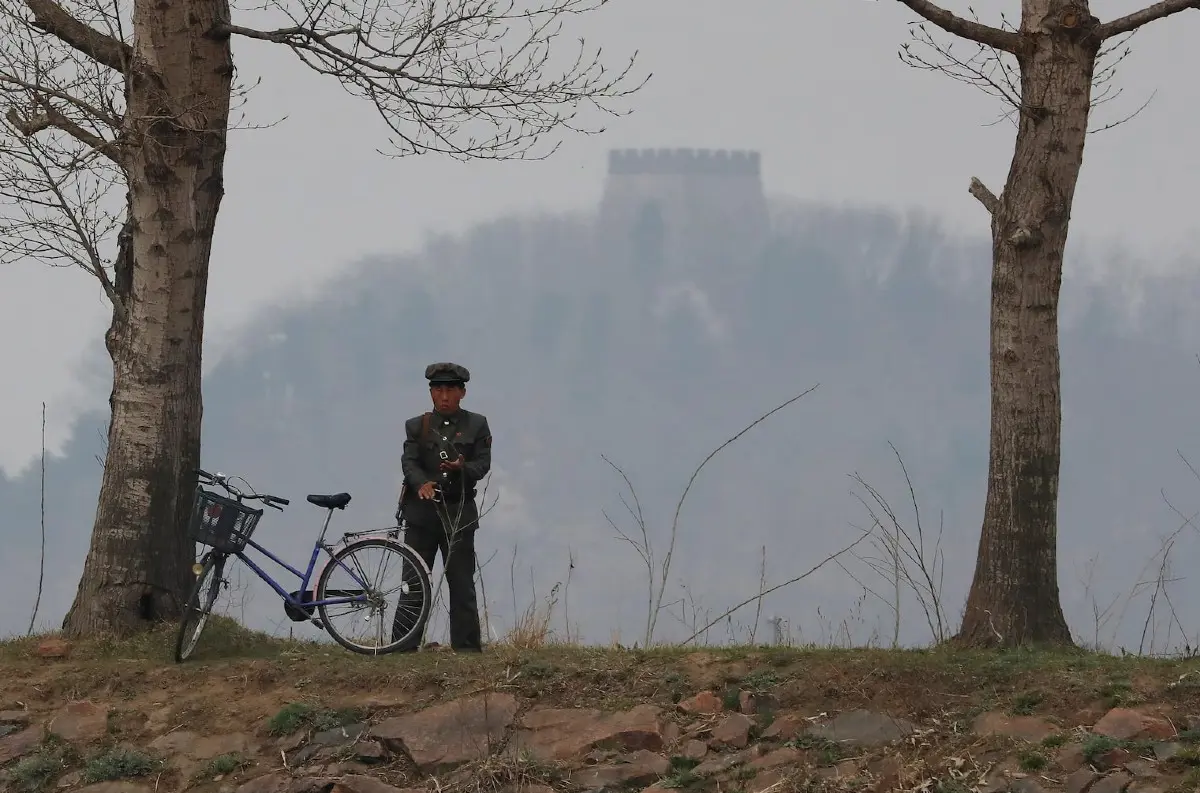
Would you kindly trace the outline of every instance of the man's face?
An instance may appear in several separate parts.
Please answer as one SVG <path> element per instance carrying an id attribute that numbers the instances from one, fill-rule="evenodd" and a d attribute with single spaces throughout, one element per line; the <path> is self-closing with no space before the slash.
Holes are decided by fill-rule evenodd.
<path id="1" fill-rule="evenodd" d="M 436 384 L 431 386 L 430 391 L 433 404 L 436 411 L 441 414 L 448 415 L 455 413 L 459 408 L 460 403 L 466 392 L 465 386 L 445 384 Z"/>

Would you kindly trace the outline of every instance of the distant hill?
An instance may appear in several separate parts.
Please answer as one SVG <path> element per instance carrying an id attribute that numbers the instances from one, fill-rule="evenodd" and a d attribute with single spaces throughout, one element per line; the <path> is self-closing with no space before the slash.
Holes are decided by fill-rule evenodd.
<path id="1" fill-rule="evenodd" d="M 501 496 L 480 532 L 489 614 L 497 632 L 569 573 L 569 618 L 588 641 L 638 641 L 646 613 L 645 568 L 632 547 L 616 538 L 603 513 L 632 531 L 620 499 L 621 480 L 600 455 L 620 465 L 635 484 L 661 561 L 675 504 L 692 470 L 712 449 L 771 407 L 819 382 L 818 390 L 748 433 L 704 468 L 683 510 L 659 637 L 676 638 L 757 590 L 764 545 L 768 584 L 788 579 L 848 542 L 867 518 L 848 475 L 857 470 L 907 516 L 907 492 L 887 442 L 900 450 L 917 490 L 927 533 L 944 525 L 946 607 L 955 625 L 972 569 L 982 508 L 988 429 L 988 252 L 984 239 L 952 237 L 931 220 L 878 211 L 814 206 L 776 199 L 765 205 L 770 225 L 738 255 L 692 261 L 680 254 L 723 241 L 721 222 L 666 228 L 656 249 L 644 226 L 602 227 L 591 215 L 505 218 L 432 241 L 419 254 L 367 260 L 328 284 L 318 300 L 267 312 L 206 379 L 204 464 L 294 499 L 285 514 L 267 514 L 258 536 L 297 563 L 305 558 L 321 514 L 302 500 L 305 493 L 348 489 L 355 499 L 334 528 L 385 526 L 395 503 L 403 420 L 427 407 L 422 367 L 434 360 L 458 360 L 473 371 L 466 404 L 489 415 L 496 439 L 491 493 Z M 1093 606 L 1131 587 L 1160 535 L 1179 525 L 1160 489 L 1191 515 L 1200 487 L 1176 452 L 1200 454 L 1194 406 L 1200 383 L 1189 309 L 1200 278 L 1145 282 L 1142 310 L 1128 321 L 1124 293 L 1080 284 L 1073 264 L 1063 291 L 1064 456 L 1060 515 L 1063 599 L 1080 640 L 1093 640 Z M 82 419 L 67 455 L 48 468 L 48 577 L 42 623 L 56 624 L 69 604 L 82 565 L 99 481 L 103 415 Z M 831 565 L 820 574 L 765 599 L 759 637 L 770 636 L 764 621 L 778 615 L 793 637 L 817 638 L 843 630 L 857 642 L 891 623 L 886 607 L 868 597 L 855 617 L 861 586 Z M 0 634 L 24 631 L 36 584 L 38 485 L 36 470 L 15 481 L 0 480 L 6 543 L 0 562 Z M 235 613 L 255 628 L 292 629 L 269 591 L 255 582 Z M 1185 626 L 1200 626 L 1196 581 L 1183 580 L 1173 601 Z M 925 641 L 924 619 L 911 601 L 905 607 L 904 640 Z M 847 557 L 846 568 L 882 595 L 889 589 L 863 563 Z M 755 618 L 750 608 L 710 634 L 716 642 Z M 1131 612 L 1118 638 L 1138 644 L 1142 617 Z M 1175 551 L 1180 571 L 1196 553 L 1188 532 Z M 1081 583 L 1086 561 L 1098 554 L 1092 592 Z"/>

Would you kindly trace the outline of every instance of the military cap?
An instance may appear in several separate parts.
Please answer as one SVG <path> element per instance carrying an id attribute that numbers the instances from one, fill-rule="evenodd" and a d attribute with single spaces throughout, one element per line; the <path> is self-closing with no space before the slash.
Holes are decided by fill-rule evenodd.
<path id="1" fill-rule="evenodd" d="M 425 368 L 425 376 L 431 385 L 440 384 L 466 384 L 470 378 L 470 373 L 465 367 L 451 362 L 440 362 L 431 364 Z"/>

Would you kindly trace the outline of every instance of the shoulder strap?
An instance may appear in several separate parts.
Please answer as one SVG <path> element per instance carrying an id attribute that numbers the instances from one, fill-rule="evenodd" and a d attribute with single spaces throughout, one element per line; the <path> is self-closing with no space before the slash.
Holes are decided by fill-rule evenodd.
<path id="1" fill-rule="evenodd" d="M 430 428 L 431 414 L 430 412 L 425 412 L 422 417 L 421 432 L 419 437 L 421 445 L 427 443 Z"/>

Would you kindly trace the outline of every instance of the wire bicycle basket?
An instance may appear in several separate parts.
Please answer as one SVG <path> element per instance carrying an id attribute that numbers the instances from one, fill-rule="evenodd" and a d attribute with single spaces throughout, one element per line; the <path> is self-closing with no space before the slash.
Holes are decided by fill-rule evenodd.
<path id="1" fill-rule="evenodd" d="M 198 488 L 189 526 L 189 535 L 197 542 L 224 553 L 236 553 L 243 550 L 254 531 L 263 513 L 263 509 L 253 509 L 242 503 L 213 492 Z"/>

